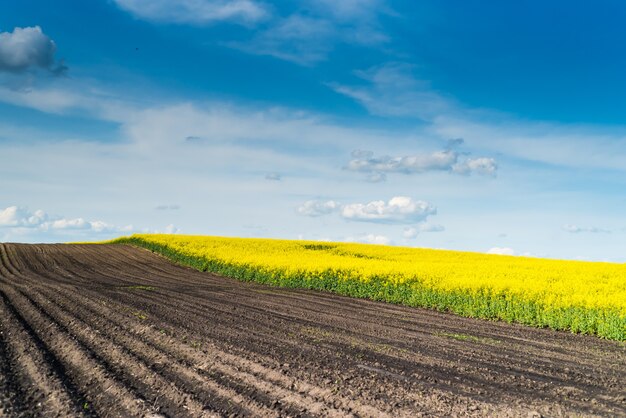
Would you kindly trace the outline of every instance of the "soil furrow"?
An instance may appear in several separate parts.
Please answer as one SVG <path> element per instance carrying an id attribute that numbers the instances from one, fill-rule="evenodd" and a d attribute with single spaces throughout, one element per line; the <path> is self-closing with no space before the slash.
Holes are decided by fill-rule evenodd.
<path id="1" fill-rule="evenodd" d="M 471 382 L 473 387 L 481 391 L 488 391 L 493 398 L 494 393 L 505 392 L 511 386 L 520 386 L 519 377 L 532 381 L 539 386 L 550 382 L 548 389 L 564 381 L 568 377 L 559 377 L 553 374 L 539 372 L 542 368 L 541 362 L 534 358 L 536 371 L 529 371 L 530 361 L 516 368 L 509 366 L 500 370 L 493 370 L 497 367 L 485 361 L 476 361 L 471 359 L 471 352 L 467 350 L 465 357 L 462 350 L 457 350 L 457 354 L 460 360 L 465 360 L 463 373 L 456 372 L 454 368 L 447 367 L 445 363 L 437 362 L 431 365 L 425 365 L 422 360 L 419 368 L 414 372 L 414 376 L 426 376 L 429 380 L 446 381 L 445 376 L 453 378 L 456 373 L 458 378 L 463 377 L 466 382 Z M 353 336 L 344 337 L 337 329 L 322 326 L 323 328 L 320 332 L 333 335 L 334 339 L 341 339 L 349 341 L 352 348 L 374 344 L 385 346 L 387 342 L 374 341 L 374 343 L 360 340 L 354 341 Z M 584 392 L 598 390 L 591 380 L 585 384 L 579 383 L 575 389 Z M 392 361 L 387 358 L 386 363 L 391 364 L 395 362 L 397 367 L 411 370 L 410 362 L 399 359 Z M 545 397 L 545 391 L 534 391 L 530 389 L 526 391 L 522 386 L 516 390 L 527 392 L 529 396 L 533 394 L 540 399 Z M 341 352 L 346 350 L 335 350 L 341 343 L 334 341 L 327 341 L 324 343 L 334 351 Z M 474 376 L 480 376 L 485 370 L 495 377 L 500 379 L 492 381 L 489 375 L 485 380 Z M 273 334 L 280 327 L 275 327 L 272 331 L 265 334 L 254 333 L 261 339 L 268 339 L 267 335 Z M 190 320 L 195 316 L 189 311 L 185 318 L 188 326 Z M 176 306 L 185 305 L 173 297 L 169 296 Z M 145 298 L 151 301 L 159 296 L 153 295 Z M 311 324 L 320 325 L 308 321 L 301 324 L 310 326 Z M 468 369 L 476 371 L 478 373 L 468 373 Z M 273 319 L 269 323 L 279 323 Z M 367 358 L 367 350 L 362 354 Z M 507 379 L 503 381 L 502 377 L 508 375 Z M 545 365 L 549 365 L 549 361 L 545 361 Z M 433 386 L 441 386 L 440 383 Z M 415 366 L 414 360 L 411 364 Z"/>
<path id="2" fill-rule="evenodd" d="M 4 306 L 4 301 L 0 301 L 0 417 L 9 416 L 17 416 L 24 412 L 28 404 L 24 401 L 29 397 L 25 392 L 24 385 L 18 384 L 22 379 L 19 374 L 20 366 L 15 364 L 19 361 L 28 362 L 29 359 L 22 360 L 18 358 L 24 354 L 19 351 L 13 355 L 9 348 L 9 340 L 11 337 L 11 333 L 16 334 L 16 331 L 11 332 L 9 324 L 9 316 Z"/>
<path id="3" fill-rule="evenodd" d="M 361 410 L 372 415 L 383 416 L 382 412 L 373 410 L 353 402 L 344 400 L 345 407 L 343 413 L 330 406 L 337 401 L 335 394 L 330 405 L 291 391 L 298 384 L 295 380 L 286 378 L 278 371 L 263 367 L 256 363 L 234 356 L 230 356 L 212 347 L 204 353 L 186 344 L 181 344 L 171 339 L 163 341 L 168 337 L 154 328 L 136 324 L 131 320 L 108 309 L 104 313 L 102 306 L 92 301 L 87 303 L 84 298 L 80 301 L 81 309 L 89 310 L 83 317 L 102 333 L 106 333 L 106 326 L 114 326 L 118 333 L 109 337 L 115 340 L 129 340 L 126 334 L 133 334 L 138 337 L 132 340 L 138 353 L 153 353 L 154 358 L 161 363 L 164 357 L 177 358 L 181 365 L 196 370 L 203 376 L 222 376 L 217 379 L 223 382 L 233 378 L 246 385 L 249 396 L 257 400 L 261 399 L 266 406 L 272 406 L 289 415 L 297 415 L 306 416 L 301 411 L 309 411 L 316 414 L 324 412 L 326 416 L 347 414 L 350 410 Z M 324 391 L 309 384 L 303 392 L 318 394 L 317 399 Z M 96 324 L 97 318 L 107 317 L 106 323 Z M 330 399 L 332 394 L 328 391 L 325 398 Z M 74 313 L 77 307 L 74 303 Z M 240 391 L 246 386 L 240 386 Z"/>
<path id="4" fill-rule="evenodd" d="M 194 416 L 202 411 L 202 402 L 208 408 L 212 405 L 216 406 L 214 410 L 239 415 L 270 416 L 275 414 L 261 405 L 256 405 L 252 397 L 248 398 L 233 389 L 234 384 L 228 381 L 228 376 L 212 376 L 214 379 L 205 379 L 193 370 L 193 366 L 171 357 L 167 352 L 157 350 L 145 343 L 145 332 L 130 334 L 128 330 L 113 322 L 111 313 L 104 311 L 86 312 L 75 302 L 71 308 L 59 300 L 47 300 L 48 304 L 56 305 L 53 315 L 67 322 L 80 323 L 82 330 L 78 329 L 74 334 L 81 334 L 81 338 L 92 341 L 88 342 L 91 346 L 100 347 L 108 358 L 117 365 L 116 370 L 118 375 L 128 374 L 130 379 L 135 380 L 137 385 L 144 387 L 143 392 L 167 388 L 167 393 L 155 392 L 151 397 L 170 401 L 171 405 L 182 405 L 183 410 L 175 412 L 161 411 L 176 417 L 190 411 Z M 168 382 L 173 383 L 178 390 L 169 388 Z M 35 298 L 41 300 L 45 297 L 38 293 Z M 88 335 L 88 331 L 99 333 L 97 335 Z M 66 313 L 72 308 L 72 316 Z M 194 402 L 189 399 L 200 398 Z M 107 319 L 102 321 L 104 313 Z M 265 403 L 270 406 L 272 400 Z"/>
<path id="5" fill-rule="evenodd" d="M 319 315 L 309 312 L 306 320 L 300 320 L 293 316 L 305 314 L 304 310 L 286 305 L 255 306 L 239 299 L 236 306 L 245 308 L 238 311 L 246 313 L 247 317 L 240 313 L 238 318 L 232 320 L 233 324 L 227 328 L 230 333 L 237 331 L 237 320 L 247 319 L 254 320 L 260 316 L 271 316 L 272 320 L 257 326 L 253 332 L 262 341 L 267 340 L 267 335 L 277 335 L 284 327 L 280 321 L 296 324 L 303 328 L 315 327 L 320 329 L 322 333 L 330 333 L 344 339 L 353 340 L 358 339 L 357 344 L 385 346 L 393 345 L 400 350 L 409 350 L 412 344 L 399 342 L 393 335 L 400 335 L 405 342 L 411 335 L 410 329 L 387 329 L 390 327 L 374 326 L 370 329 L 360 329 L 358 333 L 349 329 L 334 317 L 325 314 Z M 457 329 L 451 330 L 445 329 L 439 334 L 437 350 L 431 350 L 429 354 L 433 361 L 445 362 L 447 349 L 455 349 L 458 357 L 479 370 L 492 365 L 488 354 L 481 359 L 474 350 L 463 350 L 463 346 L 451 338 L 445 338 L 446 335 L 457 335 L 462 332 Z M 558 358 L 564 364 L 572 358 L 561 358 L 542 351 L 542 356 L 529 359 L 527 346 L 509 344 L 509 361 L 518 363 L 521 370 L 527 370 L 531 364 L 539 370 L 544 370 L 546 373 L 535 372 L 536 380 L 554 380 L 560 378 L 547 373 Z M 187 296 L 179 297 L 174 293 L 168 292 L 167 296 L 177 308 L 177 312 L 186 309 L 185 321 L 202 321 L 203 314 L 196 315 L 199 306 L 205 308 L 201 312 L 211 311 L 217 314 L 226 314 L 226 318 L 233 316 L 232 303 L 228 304 L 212 300 L 210 302 L 198 301 Z M 139 294 L 137 298 L 146 302 L 147 306 L 155 306 L 158 300 L 164 294 Z M 497 340 L 487 335 L 472 335 L 477 341 L 489 344 L 503 344 L 503 340 Z M 579 368 L 584 367 L 584 361 L 571 361 Z M 302 340 L 283 342 L 301 345 Z M 280 313 L 279 309 L 284 311 L 288 309 L 290 315 Z M 437 340 L 430 332 L 428 340 Z M 238 331 L 251 335 L 245 328 Z M 516 370 L 510 369 L 510 374 L 517 374 Z M 475 341 L 463 344 L 473 346 Z M 345 320 L 347 316 L 341 315 L 341 321 Z M 363 318 L 362 322 L 367 323 L 367 318 Z"/>
<path id="6" fill-rule="evenodd" d="M 49 362 L 60 374 L 64 375 L 64 383 L 78 388 L 75 392 L 80 392 L 85 399 L 89 398 L 93 404 L 100 408 L 111 409 L 111 416 L 142 416 L 146 411 L 142 400 L 138 399 L 116 381 L 109 376 L 102 366 L 94 359 L 92 354 L 86 351 L 73 339 L 62 331 L 57 324 L 50 321 L 12 289 L 5 289 L 3 285 L 0 289 L 0 295 L 8 306 L 12 306 L 12 312 L 31 335 L 41 342 L 42 347 L 48 355 Z M 88 410 L 92 407 L 90 402 L 86 400 L 83 404 L 83 409 Z"/>
<path id="7" fill-rule="evenodd" d="M 289 415 L 302 415 L 301 410 L 311 409 L 318 412 L 322 410 L 326 410 L 325 415 L 329 415 L 328 407 L 323 405 L 309 405 L 312 402 L 296 404 L 293 408 L 289 408 L 289 404 L 292 404 L 291 400 L 299 398 L 294 396 L 287 391 L 283 391 L 282 397 L 277 400 L 270 399 L 269 394 L 275 395 L 281 392 L 281 389 L 277 387 L 262 381 L 257 381 L 249 375 L 247 376 L 243 373 L 235 371 L 231 368 L 224 366 L 220 367 L 212 363 L 209 371 L 204 371 L 204 374 L 212 374 L 215 379 L 216 373 L 223 374 L 217 378 L 223 382 L 229 379 L 233 374 L 240 378 L 243 376 L 244 383 L 254 386 L 260 386 L 264 392 L 263 396 L 258 394 L 254 397 L 263 397 L 267 405 L 273 405 Z M 134 342 L 138 349 L 139 353 L 145 353 L 150 351 L 145 345 L 136 340 Z M 91 318 L 98 318 L 102 317 L 102 312 L 93 312 Z M 73 309 L 76 314 L 76 306 L 81 301 L 73 301 Z M 261 416 L 261 411 L 258 410 L 253 413 L 257 416 Z M 230 394 L 231 399 L 236 398 L 236 394 Z M 112 335 L 112 338 L 120 338 L 120 334 L 117 337 Z M 54 292 L 51 288 L 47 293 Z M 230 387 L 236 384 L 230 383 Z M 109 312 L 108 317 L 110 322 L 110 314 Z M 216 372 L 215 368 L 221 369 Z M 248 388 L 247 392 L 251 392 Z"/>
<path id="8" fill-rule="evenodd" d="M 114 339 L 81 320 L 76 314 L 76 309 L 74 305 L 73 316 L 62 310 L 53 302 L 44 299 L 41 294 L 33 292 L 28 298 L 34 306 L 43 311 L 60 326 L 63 331 L 69 334 L 78 342 L 97 357 L 107 370 L 114 374 L 118 380 L 138 394 L 149 404 L 153 405 L 158 402 L 160 406 L 159 410 L 154 412 L 164 413 L 168 416 L 200 416 L 207 412 L 202 403 L 191 399 L 192 393 L 183 392 L 169 384 L 175 379 L 169 379 L 157 373 L 154 358 L 146 360 L 124 346 L 116 344 Z M 119 329 L 112 329 L 113 332 L 119 332 Z M 215 398 L 210 396 L 216 404 Z M 240 413 L 245 411 L 235 411 Z"/>
<path id="9" fill-rule="evenodd" d="M 11 331 L 7 331 L 7 348 L 12 354 L 13 363 L 9 368 L 17 400 L 28 405 L 35 405 L 38 411 L 49 411 L 54 415 L 64 415 L 68 410 L 77 415 L 91 415 L 84 408 L 85 398 L 68 378 L 64 367 L 53 354 L 49 352 L 44 343 L 32 330 L 22 317 L 15 310 L 13 306 L 7 304 L 6 298 L 0 289 L 0 314 L 4 317 L 3 321 Z"/>
<path id="10" fill-rule="evenodd" d="M 50 351 L 45 343 L 7 298 L 6 294 L 2 290 L 2 284 L 7 278 L 7 268 L 8 258 L 2 257 L 3 268 L 0 283 L 0 352 L 2 360 L 2 367 L 5 380 L 3 391 L 6 397 L 7 408 L 13 409 L 13 414 L 20 410 L 24 413 L 46 412 L 46 415 L 59 416 L 67 415 L 70 411 L 73 416 L 93 416 L 85 407 L 85 398 L 68 377 L 64 366 L 54 354 Z"/>

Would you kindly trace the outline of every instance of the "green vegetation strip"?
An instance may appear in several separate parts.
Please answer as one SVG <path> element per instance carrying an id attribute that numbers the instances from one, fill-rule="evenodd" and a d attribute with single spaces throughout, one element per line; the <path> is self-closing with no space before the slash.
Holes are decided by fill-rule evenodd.
<path id="1" fill-rule="evenodd" d="M 626 341 L 626 318 L 617 311 L 596 309 L 581 307 L 553 308 L 539 303 L 500 293 L 493 293 L 488 290 L 473 293 L 458 291 L 442 291 L 426 287 L 415 281 L 401 284 L 391 284 L 383 278 L 374 277 L 366 281 L 349 278 L 342 278 L 340 272 L 334 271 L 312 280 L 303 275 L 289 275 L 250 266 L 226 263 L 220 260 L 186 255 L 165 245 L 155 243 L 136 237 L 124 237 L 112 241 L 112 243 L 136 245 L 162 255 L 175 262 L 202 271 L 206 271 L 245 281 L 251 281 L 274 286 L 328 291 L 342 295 L 411 306 L 433 309 L 469 317 L 503 321 L 558 330 L 567 330 L 575 333 L 592 334 L 603 338 L 620 341 Z"/>

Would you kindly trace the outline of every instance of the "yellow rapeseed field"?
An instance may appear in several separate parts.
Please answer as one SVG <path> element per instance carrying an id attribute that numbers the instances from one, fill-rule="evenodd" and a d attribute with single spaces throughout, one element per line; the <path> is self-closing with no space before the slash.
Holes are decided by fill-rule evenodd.
<path id="1" fill-rule="evenodd" d="M 197 236 L 140 234 L 115 241 L 139 245 L 201 270 L 219 273 L 244 280 L 252 280 L 276 285 L 334 291 L 343 294 L 454 312 L 462 315 L 496 319 L 599 335 L 603 337 L 620 340 L 626 339 L 626 264 L 572 261 L 492 255 L 478 253 L 358 244 L 264 239 L 251 239 Z"/>

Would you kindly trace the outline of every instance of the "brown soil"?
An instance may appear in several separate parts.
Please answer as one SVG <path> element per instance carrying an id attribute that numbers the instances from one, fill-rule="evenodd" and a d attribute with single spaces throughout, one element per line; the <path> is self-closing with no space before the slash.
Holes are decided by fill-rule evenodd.
<path id="1" fill-rule="evenodd" d="M 238 281 L 177 266 L 145 250 L 119 245 L 36 245 L 0 244 L 0 416 L 343 416 L 626 416 L 626 344 L 592 337 L 465 318 L 430 311 L 349 298 L 318 292 L 274 288 Z"/>

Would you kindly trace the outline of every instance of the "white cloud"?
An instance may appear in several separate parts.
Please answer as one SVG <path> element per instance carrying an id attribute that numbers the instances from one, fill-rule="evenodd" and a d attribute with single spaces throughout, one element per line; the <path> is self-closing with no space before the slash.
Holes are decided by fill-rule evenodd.
<path id="1" fill-rule="evenodd" d="M 32 68 L 52 69 L 55 62 L 56 44 L 47 35 L 46 36 L 38 25 L 34 27 L 14 28 L 13 32 L 4 32 L 0 33 L 0 71 L 20 72 Z"/>
<path id="2" fill-rule="evenodd" d="M 302 65 L 310 65 L 325 59 L 332 46 L 331 39 L 336 36 L 335 27 L 327 20 L 299 15 L 293 15 L 280 20 L 273 26 L 256 34 L 253 39 L 243 42 L 231 43 L 227 45 L 246 52 L 258 55 L 267 55 Z"/>
<path id="3" fill-rule="evenodd" d="M 468 158 L 462 161 L 458 162 L 452 166 L 452 171 L 457 174 L 468 175 L 472 173 L 488 176 L 495 176 L 497 169 L 497 165 L 496 161 L 492 158 L 481 157 L 479 158 Z"/>
<path id="4" fill-rule="evenodd" d="M 383 235 L 371 234 L 361 234 L 354 236 L 346 237 L 343 241 L 349 242 L 364 243 L 369 244 L 384 245 L 388 245 L 392 244 L 392 240 L 388 237 Z"/>
<path id="5" fill-rule="evenodd" d="M 224 43 L 228 46 L 256 55 L 267 55 L 302 65 L 312 65 L 324 60 L 337 44 L 343 43 L 366 46 L 377 46 L 385 43 L 390 39 L 382 31 L 378 22 L 378 17 L 381 13 L 392 14 L 383 0 L 369 0 L 332 2 L 325 0 L 307 1 L 296 11 L 288 15 L 275 18 L 266 29 L 258 32 L 250 40 Z"/>
<path id="6" fill-rule="evenodd" d="M 48 216 L 45 212 L 38 210 L 32 213 L 27 210 L 27 209 L 15 206 L 10 206 L 0 211 L 0 227 L 27 227 L 27 228 L 40 226 L 48 220 Z"/>
<path id="7" fill-rule="evenodd" d="M 538 162 L 555 166 L 574 168 L 578 170 L 582 168 L 595 168 L 603 170 L 609 169 L 622 171 L 626 166 L 626 130 L 622 127 L 606 128 L 590 125 L 564 124 L 541 122 L 520 121 L 509 115 L 496 115 L 485 112 L 478 114 L 467 113 L 466 115 L 440 115 L 428 130 L 434 134 L 444 136 L 462 136 L 474 146 L 512 158 L 528 162 Z"/>
<path id="8" fill-rule="evenodd" d="M 82 218 L 78 218 L 74 219 L 61 219 L 52 221 L 46 224 L 46 226 L 52 229 L 91 229 L 91 223 L 86 221 Z"/>
<path id="9" fill-rule="evenodd" d="M 165 234 L 176 234 L 180 232 L 180 229 L 175 226 L 176 225 L 170 224 L 165 227 Z"/>
<path id="10" fill-rule="evenodd" d="M 275 181 L 280 181 L 282 178 L 281 174 L 273 172 L 265 174 L 265 178 L 266 180 Z"/>
<path id="11" fill-rule="evenodd" d="M 357 150 L 351 156 L 356 157 L 348 162 L 347 169 L 352 171 L 371 172 L 377 172 L 381 173 L 388 172 L 415 173 L 423 172 L 433 170 L 451 170 L 458 158 L 457 154 L 451 151 L 440 151 L 425 155 L 420 155 L 397 157 L 383 156 L 375 158 L 373 152 L 361 150 Z"/>
<path id="12" fill-rule="evenodd" d="M 325 0 L 308 0 L 291 4 L 291 10 L 280 17 L 273 14 L 276 8 L 268 7 L 265 2 L 253 0 L 112 0 L 122 9 L 141 19 L 156 22 L 197 25 L 204 25 L 222 21 L 230 21 L 250 26 L 255 23 L 264 22 L 264 26 L 249 39 L 242 41 L 233 41 L 223 40 L 222 44 L 254 55 L 266 55 L 303 65 L 310 65 L 325 60 L 336 44 L 343 43 L 368 46 L 376 46 L 389 42 L 389 37 L 384 33 L 378 20 L 380 14 L 396 15 L 386 4 L 387 0 L 349 0 L 337 2 Z"/>
<path id="13" fill-rule="evenodd" d="M 325 0 L 308 0 L 308 5 L 310 9 L 315 11 L 321 16 L 333 22 L 336 27 L 340 37 L 345 42 L 359 45 L 374 46 L 386 43 L 389 39 L 382 29 L 379 20 L 379 15 L 397 16 L 388 5 L 386 0 L 345 0 L 341 1 Z"/>
<path id="14" fill-rule="evenodd" d="M 414 227 L 405 227 L 403 231 L 403 237 L 406 239 L 415 239 L 422 232 L 441 232 L 445 230 L 444 226 L 437 224 L 432 224 L 428 222 L 423 222 Z"/>
<path id="15" fill-rule="evenodd" d="M 332 134 L 345 136 L 347 132 L 322 123 L 313 115 L 301 112 L 277 108 L 268 108 L 263 110 L 238 107 L 225 103 L 210 103 L 203 105 L 188 103 L 181 103 L 168 106 L 131 111 L 127 113 L 123 128 L 128 138 L 136 142 L 150 145 L 169 143 L 171 144 L 194 143 L 200 144 L 209 141 L 219 142 L 240 140 L 249 141 L 269 140 L 273 141 L 282 140 L 293 142 L 295 138 L 331 143 L 333 139 L 323 139 Z"/>
<path id="16" fill-rule="evenodd" d="M 341 215 L 344 219 L 349 220 L 367 222 L 398 224 L 415 223 L 425 220 L 428 216 L 436 214 L 436 208 L 427 202 L 418 200 L 416 201 L 409 197 L 401 196 L 397 196 L 392 198 L 387 202 L 380 200 L 374 201 L 364 204 L 358 203 L 348 204 L 341 207 Z"/>
<path id="17" fill-rule="evenodd" d="M 133 233 L 138 232 L 145 234 L 176 234 L 180 233 L 181 229 L 173 224 L 169 224 L 162 228 L 155 228 L 129 229 L 127 232 Z"/>
<path id="18" fill-rule="evenodd" d="M 492 247 L 486 252 L 487 254 L 500 255 L 505 255 L 512 256 L 516 254 L 515 252 L 512 248 L 504 247 Z"/>
<path id="19" fill-rule="evenodd" d="M 436 214 L 436 208 L 427 202 L 422 201 L 403 196 L 397 196 L 392 198 L 387 202 L 382 200 L 372 201 L 365 204 L 361 203 L 341 204 L 335 201 L 321 201 L 311 200 L 304 203 L 296 208 L 296 212 L 301 215 L 315 217 L 336 213 L 345 220 L 388 224 L 400 224 L 417 223 L 425 220 L 428 216 Z"/>
<path id="20" fill-rule="evenodd" d="M 403 237 L 406 239 L 412 239 L 416 238 L 419 234 L 419 230 L 417 228 L 413 227 L 405 227 L 403 231 Z"/>
<path id="21" fill-rule="evenodd" d="M 54 82 L 54 87 L 34 85 L 22 86 L 17 88 L 0 85 L 0 101 L 17 106 L 26 107 L 53 114 L 78 114 L 85 115 L 106 121 L 121 122 L 128 120 L 129 116 L 138 112 L 137 104 L 130 100 L 123 100 L 116 94 L 83 81 L 76 79 L 62 79 L 56 78 Z"/>
<path id="22" fill-rule="evenodd" d="M 35 229 L 40 231 L 69 230 L 80 230 L 98 233 L 107 232 L 127 232 L 133 230 L 132 226 L 117 227 L 106 223 L 102 221 L 87 221 L 82 218 L 71 218 L 53 217 L 41 210 L 31 212 L 25 208 L 14 206 L 10 206 L 0 211 L 0 228 L 25 229 Z"/>
<path id="23" fill-rule="evenodd" d="M 202 25 L 220 21 L 231 21 L 245 23 L 252 23 L 268 18 L 268 12 L 261 3 L 250 0 L 114 0 L 119 7 L 139 18 L 152 21 L 172 23 Z"/>
<path id="24" fill-rule="evenodd" d="M 389 139 L 388 135 L 372 130 L 349 127 L 327 122 L 324 115 L 278 107 L 261 109 L 224 102 L 212 102 L 200 103 L 184 102 L 152 107 L 138 100 L 123 100 L 120 95 L 74 79 L 69 79 L 54 83 L 61 87 L 49 88 L 34 88 L 27 90 L 16 90 L 0 87 L 0 101 L 55 114 L 79 114 L 121 124 L 122 137 L 137 146 L 135 151 L 150 153 L 164 145 L 173 146 L 185 145 L 189 149 L 193 147 L 204 147 L 210 142 L 225 143 L 229 141 L 265 141 L 274 145 L 281 143 L 302 146 L 311 146 L 315 144 L 316 149 L 329 154 L 353 148 L 357 145 L 373 145 Z M 367 179 L 372 182 L 380 182 L 386 177 L 380 173 L 371 172 Z M 397 135 L 397 142 L 413 140 L 412 136 Z M 311 165 L 304 159 L 299 159 L 300 164 Z"/>
<path id="25" fill-rule="evenodd" d="M 131 225 L 117 226 L 106 223 L 102 221 L 92 221 L 89 222 L 91 226 L 91 230 L 98 233 L 101 232 L 123 232 L 128 233 L 133 231 L 136 229 Z"/>
<path id="26" fill-rule="evenodd" d="M 365 84 L 329 84 L 335 91 L 350 97 L 362 105 L 372 114 L 383 116 L 418 119 L 427 122 L 422 132 L 442 138 L 463 136 L 472 146 L 494 154 L 527 162 L 538 162 L 579 169 L 585 167 L 623 171 L 626 166 L 626 132 L 623 126 L 609 129 L 591 125 L 561 124 L 556 123 L 523 121 L 510 115 L 491 110 L 470 108 L 434 90 L 429 83 L 416 77 L 413 65 L 393 62 L 355 73 Z M 453 172 L 460 174 L 471 172 L 492 176 L 498 168 L 495 160 L 485 157 L 469 158 L 452 168 Z"/>
<path id="27" fill-rule="evenodd" d="M 567 224 L 563 225 L 563 230 L 564 230 L 571 233 L 611 233 L 611 231 L 609 230 L 596 227 L 583 227 L 575 225 L 569 224 Z"/>
<path id="28" fill-rule="evenodd" d="M 383 116 L 406 117 L 414 117 L 426 120 L 431 120 L 442 113 L 450 113 L 455 106 L 452 99 L 446 98 L 432 90 L 427 82 L 416 79 L 413 75 L 413 66 L 405 63 L 387 63 L 387 64 L 356 72 L 357 76 L 368 82 L 366 85 L 352 86 L 337 84 L 329 84 L 334 90 L 355 100 L 365 107 L 370 113 Z"/>
<path id="29" fill-rule="evenodd" d="M 346 169 L 352 171 L 371 173 L 368 180 L 372 178 L 378 181 L 382 181 L 386 179 L 385 173 L 396 173 L 409 174 L 422 173 L 430 171 L 447 171 L 452 173 L 464 175 L 477 174 L 489 176 L 495 176 L 497 169 L 497 165 L 494 159 L 485 157 L 477 158 L 469 158 L 451 149 L 438 151 L 428 154 L 401 156 L 397 157 L 385 156 L 375 157 L 372 151 L 356 150 L 352 153 L 353 159 L 348 162 Z"/>
<path id="30" fill-rule="evenodd" d="M 48 88 L 11 89 L 0 85 L 0 102 L 33 109 L 52 114 L 76 114 L 85 115 L 101 120 L 119 123 L 125 139 L 152 147 L 156 145 L 171 144 L 202 145 L 209 141 L 219 142 L 260 140 L 293 142 L 296 137 L 303 143 L 313 143 L 337 146 L 337 138 L 357 143 L 357 139 L 374 141 L 374 135 L 323 122 L 321 115 L 280 107 L 253 108 L 225 102 L 212 102 L 198 103 L 184 102 L 151 107 L 152 103 L 143 103 L 138 100 L 121 100 L 120 95 L 71 79 L 60 87 Z"/>
<path id="31" fill-rule="evenodd" d="M 18 106 L 26 107 L 49 113 L 60 113 L 78 107 L 82 105 L 79 95 L 65 91 L 54 89 L 12 89 L 4 86 L 0 86 L 0 97 L 3 102 L 12 104 Z"/>
<path id="32" fill-rule="evenodd" d="M 340 210 L 341 206 L 340 204 L 336 202 L 331 200 L 327 201 L 320 201 L 310 200 L 297 207 L 296 210 L 297 213 L 304 216 L 315 217 L 326 215 Z"/>

